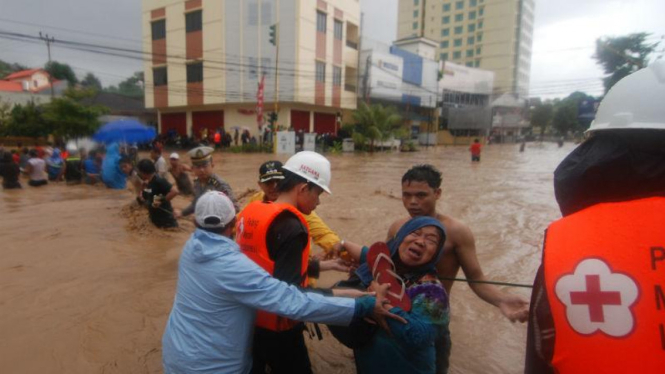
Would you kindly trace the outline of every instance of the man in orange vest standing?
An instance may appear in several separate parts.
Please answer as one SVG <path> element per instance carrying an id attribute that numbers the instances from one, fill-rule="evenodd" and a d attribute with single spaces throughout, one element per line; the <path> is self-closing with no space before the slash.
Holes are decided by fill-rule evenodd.
<path id="1" fill-rule="evenodd" d="M 545 238 L 542 263 L 536 277 L 531 303 L 525 373 L 664 373 L 665 367 L 665 61 L 659 61 L 622 79 L 606 95 L 589 130 L 590 137 L 562 161 L 554 173 L 555 192 L 563 217 L 549 226 Z"/>
<path id="2" fill-rule="evenodd" d="M 311 213 L 319 203 L 319 196 L 324 192 L 330 193 L 329 185 L 331 178 L 330 162 L 319 153 L 304 151 L 294 155 L 282 166 L 283 177 L 278 186 L 278 197 L 274 202 L 266 201 L 256 201 L 248 205 L 238 216 L 236 227 L 236 239 L 242 252 L 277 279 L 299 287 L 307 287 L 309 276 L 318 276 L 308 272 L 310 248 L 309 230 L 305 216 Z M 259 311 L 257 315 L 253 349 L 253 366 L 252 373 L 293 374 L 308 374 L 312 371 L 303 335 L 304 323 L 284 318 L 277 315 Z"/>

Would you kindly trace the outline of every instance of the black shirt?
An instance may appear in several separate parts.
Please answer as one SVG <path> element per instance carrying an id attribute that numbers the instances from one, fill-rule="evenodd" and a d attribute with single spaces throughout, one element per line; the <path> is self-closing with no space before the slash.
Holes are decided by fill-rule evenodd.
<path id="1" fill-rule="evenodd" d="M 178 225 L 173 215 L 173 209 L 171 204 L 168 200 L 163 199 L 161 204 L 157 209 L 152 206 L 155 197 L 160 195 L 164 198 L 172 190 L 172 185 L 165 179 L 155 175 L 143 189 L 142 196 L 148 205 L 150 218 L 154 225 L 161 228 L 168 227 L 177 227 Z"/>

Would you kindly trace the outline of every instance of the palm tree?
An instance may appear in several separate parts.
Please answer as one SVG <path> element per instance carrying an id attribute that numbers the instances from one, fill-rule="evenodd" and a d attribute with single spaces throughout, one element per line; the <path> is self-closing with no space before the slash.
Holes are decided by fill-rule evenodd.
<path id="1" fill-rule="evenodd" d="M 373 153 L 375 141 L 385 141 L 391 138 L 404 136 L 404 130 L 402 126 L 402 119 L 394 107 L 385 107 L 381 104 L 377 104 L 370 106 L 363 102 L 361 102 L 360 106 L 353 114 L 354 119 L 360 127 L 360 131 L 364 137 L 370 140 L 370 151 Z"/>

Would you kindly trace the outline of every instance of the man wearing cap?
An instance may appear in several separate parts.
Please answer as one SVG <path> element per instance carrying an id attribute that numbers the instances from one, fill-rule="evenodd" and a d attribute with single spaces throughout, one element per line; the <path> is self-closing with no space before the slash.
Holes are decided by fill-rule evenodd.
<path id="1" fill-rule="evenodd" d="M 383 328 L 387 328 L 386 317 L 406 322 L 386 310 L 391 306 L 384 305 L 387 286 L 377 286 L 376 297 L 364 296 L 355 300 L 346 298 L 326 297 L 316 293 L 303 293 L 298 289 L 274 278 L 255 263 L 242 254 L 237 244 L 231 239 L 236 211 L 230 199 L 221 192 L 210 191 L 200 197 L 196 206 L 195 220 L 197 228 L 184 247 L 179 262 L 177 289 L 174 302 L 162 340 L 162 355 L 165 374 L 202 373 L 249 373 L 252 366 L 251 333 L 258 309 L 266 310 L 290 318 L 345 326 L 356 320 L 367 317 L 373 317 Z M 332 294 L 358 296 L 357 292 L 334 290 Z"/>
<path id="2" fill-rule="evenodd" d="M 308 277 L 317 275 L 311 273 L 308 266 L 311 247 L 309 237 L 308 226 L 305 216 L 312 213 L 319 203 L 319 197 L 324 191 L 330 193 L 329 185 L 331 174 L 330 163 L 326 158 L 316 152 L 304 151 L 296 154 L 290 158 L 282 168 L 283 179 L 277 187 L 277 197 L 274 202 L 258 201 L 251 203 L 239 214 L 236 229 L 236 239 L 242 252 L 276 278 L 290 284 L 306 288 L 309 283 Z M 254 335 L 254 362 L 252 373 L 265 373 L 268 367 L 272 373 L 311 373 L 311 366 L 303 337 L 304 323 L 261 311 L 257 315 L 256 327 Z"/>
<path id="3" fill-rule="evenodd" d="M 212 172 L 214 167 L 212 155 L 215 150 L 210 147 L 197 147 L 187 152 L 192 162 L 192 170 L 196 177 L 193 183 L 194 201 L 181 212 L 176 210 L 174 214 L 176 218 L 190 215 L 194 212 L 197 200 L 201 196 L 206 192 L 211 191 L 220 191 L 227 195 L 233 203 L 237 212 L 238 209 L 237 202 L 230 186 L 222 179 Z"/>
<path id="4" fill-rule="evenodd" d="M 191 168 L 187 165 L 180 162 L 180 158 L 178 153 L 174 152 L 170 155 L 170 167 L 169 171 L 177 185 L 179 191 L 181 195 L 188 196 L 193 195 L 193 187 L 188 172 L 191 172 Z"/>
<path id="5" fill-rule="evenodd" d="M 264 163 L 260 166 L 259 173 L 260 175 L 258 184 L 261 190 L 250 197 L 247 205 L 255 201 L 262 201 L 267 202 L 277 200 L 279 194 L 277 191 L 277 186 L 279 182 L 285 178 L 282 172 L 282 162 L 273 160 Z M 316 213 L 312 210 L 311 214 L 304 215 L 309 227 L 309 236 L 313 239 L 314 243 L 323 248 L 327 254 L 334 250 L 338 252 L 341 248 L 339 236 L 328 227 Z"/>

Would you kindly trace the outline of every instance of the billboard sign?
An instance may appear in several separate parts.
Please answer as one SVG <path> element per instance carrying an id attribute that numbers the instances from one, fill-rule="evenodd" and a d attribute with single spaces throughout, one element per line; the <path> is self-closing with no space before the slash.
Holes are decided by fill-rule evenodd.
<path id="1" fill-rule="evenodd" d="M 488 95 L 492 94 L 494 79 L 494 72 L 464 66 L 447 61 L 440 63 L 440 69 L 443 71 L 442 78 L 439 82 L 439 91 L 445 90 L 476 94 Z"/>

